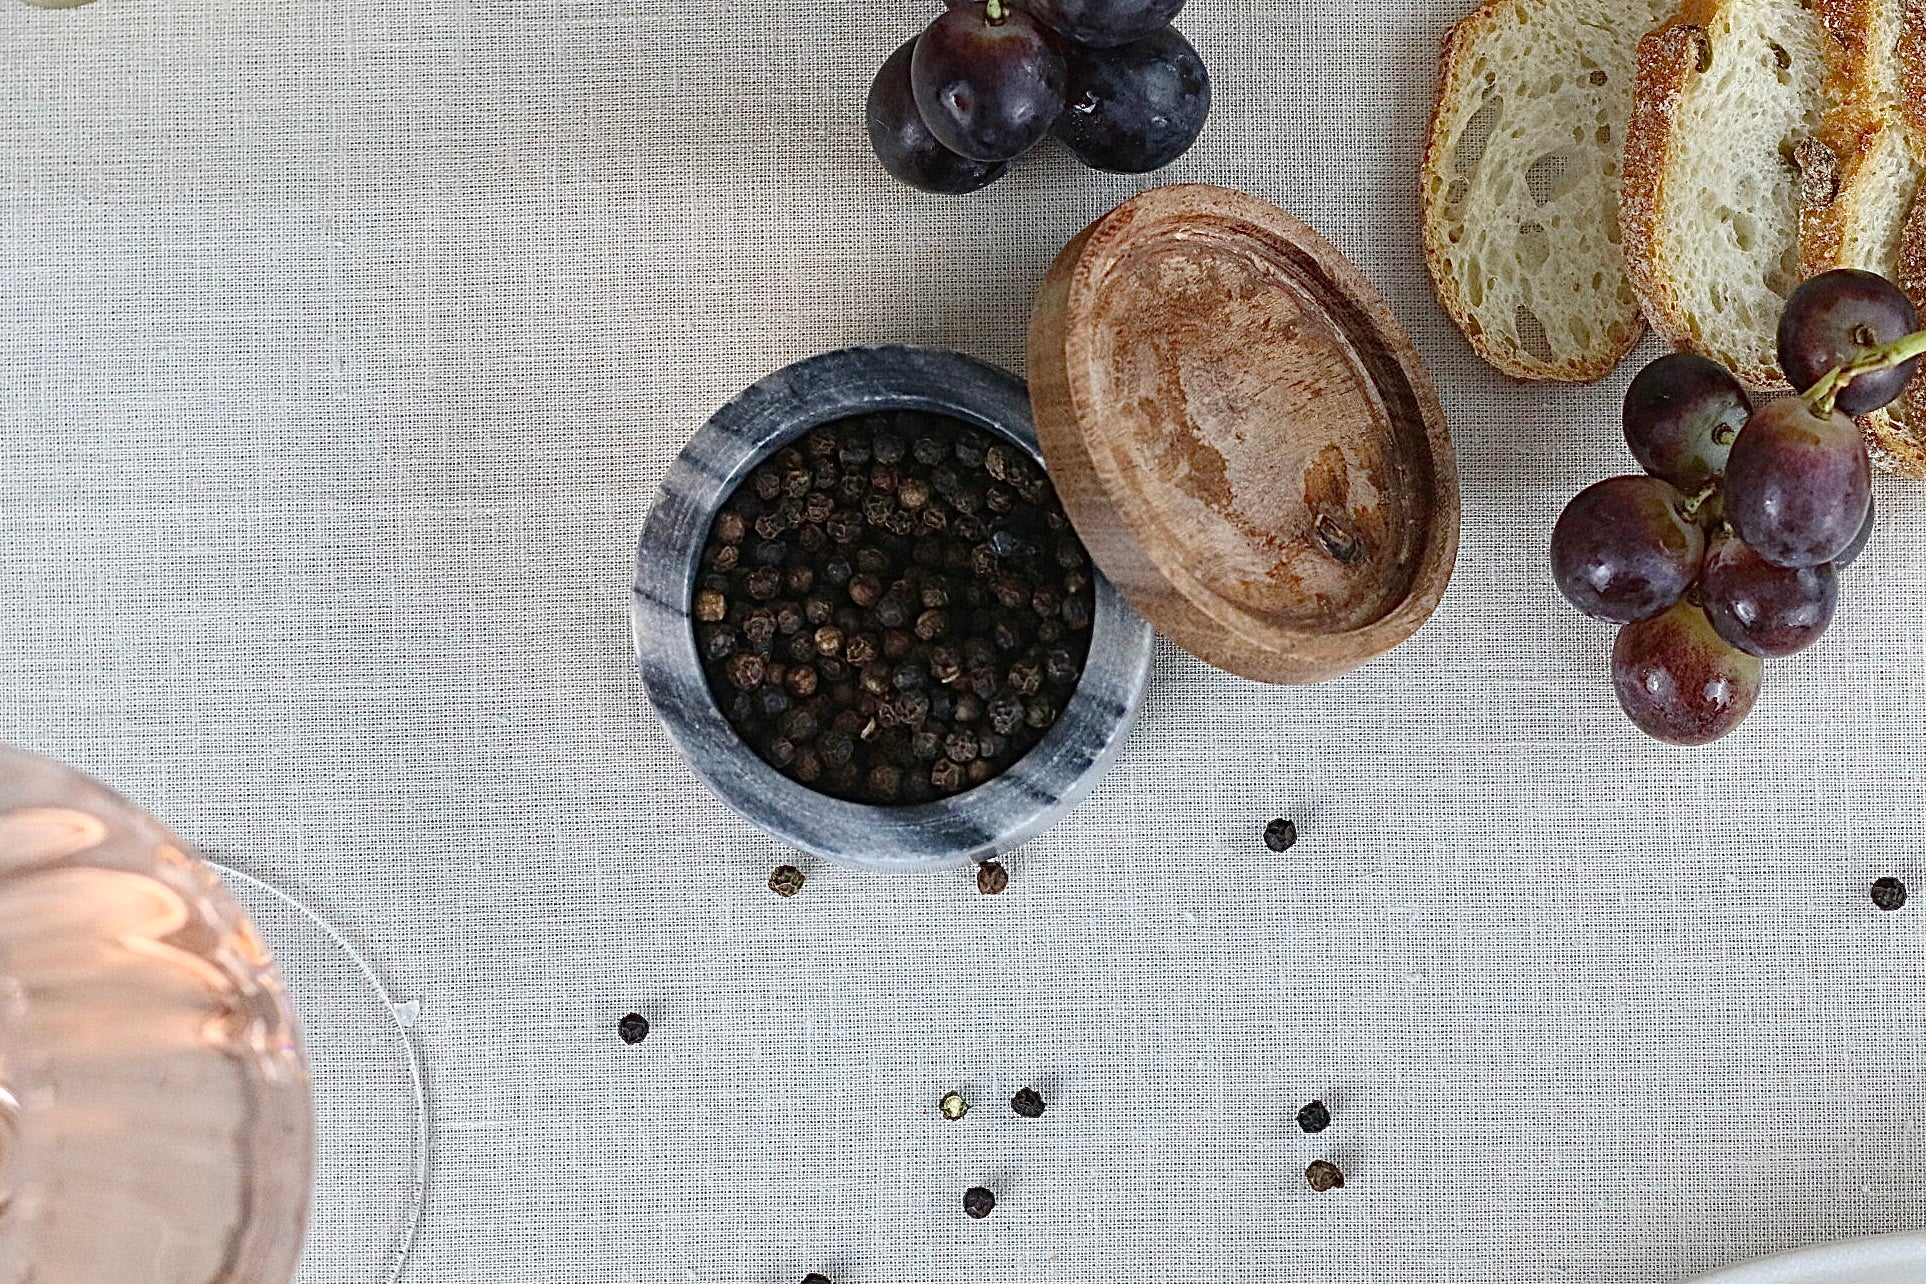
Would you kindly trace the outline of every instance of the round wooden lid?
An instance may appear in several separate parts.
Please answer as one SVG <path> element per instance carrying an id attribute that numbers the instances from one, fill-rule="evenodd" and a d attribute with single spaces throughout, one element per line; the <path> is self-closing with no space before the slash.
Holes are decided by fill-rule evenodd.
<path id="1" fill-rule="evenodd" d="M 1033 317 L 1029 355 L 1031 397 L 1044 455 L 1070 518 L 1099 566 L 1153 624 L 1197 656 L 1232 673 L 1271 683 L 1308 683 L 1334 676 L 1390 649 L 1416 631 L 1435 609 L 1454 568 L 1460 515 L 1455 460 L 1444 415 L 1414 347 L 1368 281 L 1318 234 L 1283 211 L 1249 195 L 1207 185 L 1179 185 L 1144 192 L 1095 222 L 1065 248 L 1048 274 Z"/>

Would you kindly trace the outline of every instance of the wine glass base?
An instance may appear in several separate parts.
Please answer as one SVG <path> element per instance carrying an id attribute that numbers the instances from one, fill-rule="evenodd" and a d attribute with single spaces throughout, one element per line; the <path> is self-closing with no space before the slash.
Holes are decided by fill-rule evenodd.
<path id="1" fill-rule="evenodd" d="M 340 933 L 306 905 L 250 874 L 213 860 L 207 862 L 246 911 L 274 957 L 296 1013 L 312 1076 L 315 1116 L 315 1182 L 308 1231 L 295 1284 L 333 1284 L 346 1279 L 393 1282 L 400 1277 L 417 1235 L 428 1177 L 427 1110 L 420 1064 L 411 1033 L 416 1004 L 395 1001 L 368 963 Z"/>

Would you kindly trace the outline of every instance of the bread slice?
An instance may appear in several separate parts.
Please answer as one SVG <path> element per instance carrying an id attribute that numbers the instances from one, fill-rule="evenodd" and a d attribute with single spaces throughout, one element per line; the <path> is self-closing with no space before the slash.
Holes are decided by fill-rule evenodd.
<path id="1" fill-rule="evenodd" d="M 1926 173 L 1923 122 L 1926 106 L 1916 91 L 1926 86 L 1926 50 L 1918 13 L 1908 18 L 1909 0 L 1814 0 L 1827 34 L 1826 105 L 1819 132 L 1809 147 L 1801 217 L 1802 275 L 1810 275 L 1837 267 L 1862 268 L 1899 280 L 1903 233 Z M 1911 426 L 1926 423 L 1926 389 L 1864 419 L 1863 423 L 1876 459 L 1890 470 L 1926 475 L 1926 455 Z M 1919 306 L 1926 291 L 1924 278 L 1910 292 Z M 1910 62 L 1920 83 L 1909 94 L 1907 66 Z"/>
<path id="2" fill-rule="evenodd" d="M 1645 328 L 1624 269 L 1617 206 L 1624 127 L 1631 108 L 1637 42 L 1672 0 L 1491 0 L 1451 29 L 1442 46 L 1440 97 L 1431 122 L 1421 181 L 1425 257 L 1442 304 L 1482 358 L 1512 377 L 1582 382 L 1606 375 L 1635 344 Z"/>
<path id="3" fill-rule="evenodd" d="M 1627 139 L 1621 213 L 1629 274 L 1652 326 L 1671 341 L 1720 361 L 1757 389 L 1786 387 L 1776 360 L 1776 324 L 1786 296 L 1801 278 L 1800 216 L 1803 169 L 1813 162 L 1809 143 L 1819 129 L 1825 76 L 1824 33 L 1816 14 L 1796 0 L 1686 0 L 1677 13 L 1640 42 L 1636 93 Z"/>

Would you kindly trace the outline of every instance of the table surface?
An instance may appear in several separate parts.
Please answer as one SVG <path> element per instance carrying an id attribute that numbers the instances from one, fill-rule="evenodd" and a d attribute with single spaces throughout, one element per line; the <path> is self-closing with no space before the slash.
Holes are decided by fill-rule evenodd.
<path id="1" fill-rule="evenodd" d="M 410 1280 L 791 1282 L 818 1268 L 842 1283 L 1665 1281 L 1802 1241 L 1926 1226 L 1920 916 L 1876 913 L 1865 888 L 1883 873 L 1921 882 L 1926 492 L 1882 482 L 1882 525 L 1822 646 L 1772 667 L 1762 706 L 1730 741 L 1691 753 L 1643 741 L 1617 713 L 1605 673 L 1609 635 L 1559 602 L 1544 571 L 1546 534 L 1565 496 L 1628 465 L 1614 417 L 1631 366 L 1592 389 L 1512 386 L 1476 362 L 1433 301 L 1417 247 L 1414 181 L 1438 39 L 1464 0 L 1193 1 L 1181 20 L 1214 71 L 1218 108 L 1200 145 L 1155 180 L 1095 176 L 1044 154 L 977 199 L 932 200 L 891 184 L 868 157 L 858 111 L 871 71 L 935 4 L 596 0 L 395 0 L 380 4 L 105 0 L 70 13 L 0 5 L 0 737 L 69 759 L 161 813 L 198 844 L 317 907 L 413 1003 L 432 1104 L 433 1176 Z M 1216 181 L 1271 198 L 1323 230 L 1383 291 L 1431 366 L 1456 433 L 1466 495 L 1462 558 L 1442 610 L 1411 644 L 1317 689 L 1262 689 L 1162 647 L 1138 733 L 1091 803 L 1014 855 L 1008 894 L 980 897 L 966 874 L 892 879 L 815 865 L 793 901 L 763 888 L 783 852 L 727 814 L 678 761 L 639 693 L 626 620 L 632 542 L 667 461 L 711 409 L 778 364 L 852 342 L 949 345 L 1020 370 L 1031 295 L 1064 240 L 1133 190 L 1177 178 Z M 1003 1198 L 987 1223 L 961 1217 L 960 1191 L 987 1180 Z M 1300 847 L 1274 857 L 1257 838 L 1271 816 L 1296 817 Z M 1301 1172 L 1317 1156 L 1343 1164 L 1347 1188 L 1315 1196 Z M 1002 1104 L 1019 1085 L 1042 1084 L 1050 1113 L 1024 1122 Z M 1305 1138 L 1291 1117 L 1312 1096 L 1332 1103 L 1332 1130 Z M 936 1098 L 960 1084 L 981 1102 L 960 1124 L 938 1118 Z M 613 1028 L 634 1009 L 656 1029 L 633 1048 Z"/>

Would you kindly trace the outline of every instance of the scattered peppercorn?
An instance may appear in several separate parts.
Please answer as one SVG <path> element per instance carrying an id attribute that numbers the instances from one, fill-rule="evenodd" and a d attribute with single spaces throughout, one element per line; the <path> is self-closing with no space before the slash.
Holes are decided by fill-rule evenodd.
<path id="1" fill-rule="evenodd" d="M 980 863 L 977 872 L 977 885 L 980 893 L 986 895 L 999 895 L 1007 889 L 1009 882 L 1009 875 L 1005 866 L 993 859 Z"/>
<path id="2" fill-rule="evenodd" d="M 1335 1164 L 1325 1160 L 1315 1160 L 1306 1168 L 1306 1179 L 1312 1190 L 1322 1193 L 1341 1188 L 1345 1185 L 1343 1174 Z"/>
<path id="3" fill-rule="evenodd" d="M 1274 853 L 1282 853 L 1288 851 L 1296 844 L 1298 837 L 1297 826 L 1293 820 L 1281 817 L 1273 820 L 1263 830 L 1263 840 L 1266 847 Z"/>
<path id="4" fill-rule="evenodd" d="M 1907 888 L 1901 880 L 1891 877 L 1883 877 L 1876 880 L 1871 886 L 1871 897 L 1876 907 L 1882 911 L 1890 912 L 1899 910 L 1906 904 L 1908 897 Z"/>
<path id="5" fill-rule="evenodd" d="M 786 898 L 795 896 L 803 887 L 806 878 L 801 870 L 792 865 L 784 864 L 776 868 L 769 877 L 768 882 L 769 889 L 777 895 Z"/>
<path id="6" fill-rule="evenodd" d="M 891 412 L 836 421 L 771 454 L 725 502 L 712 527 L 690 608 L 709 685 L 731 725 L 764 760 L 791 778 L 838 798 L 887 806 L 920 804 L 984 783 L 1030 752 L 1056 722 L 1083 675 L 1094 608 L 1092 568 L 1041 468 L 1022 450 L 958 421 L 921 412 Z M 792 710 L 810 715 L 801 733 L 781 720 Z"/>
<path id="7" fill-rule="evenodd" d="M 637 1013 L 632 1012 L 620 1018 L 617 1028 L 618 1035 L 625 1044 L 634 1045 L 639 1043 L 649 1034 L 650 1024 L 646 1018 Z"/>
<path id="8" fill-rule="evenodd" d="M 1020 1117 L 1028 1119 L 1037 1119 L 1042 1117 L 1045 1112 L 1045 1102 L 1041 1095 L 1034 1088 L 1024 1087 L 1016 1092 L 1011 1100 L 1011 1109 Z"/>
<path id="9" fill-rule="evenodd" d="M 994 1193 L 986 1187 L 977 1186 L 967 1189 L 963 1197 L 963 1207 L 966 1215 L 973 1219 L 979 1220 L 989 1217 L 995 1207 L 996 1201 Z"/>
<path id="10" fill-rule="evenodd" d="M 952 1091 L 944 1095 L 939 1104 L 940 1110 L 945 1119 L 953 1121 L 962 1119 L 969 1112 L 969 1104 L 960 1092 Z"/>
<path id="11" fill-rule="evenodd" d="M 1296 1122 L 1303 1132 L 1309 1134 L 1321 1133 L 1328 1128 L 1332 1120 L 1328 1109 L 1322 1101 L 1312 1101 L 1300 1109 L 1296 1116 Z"/>

